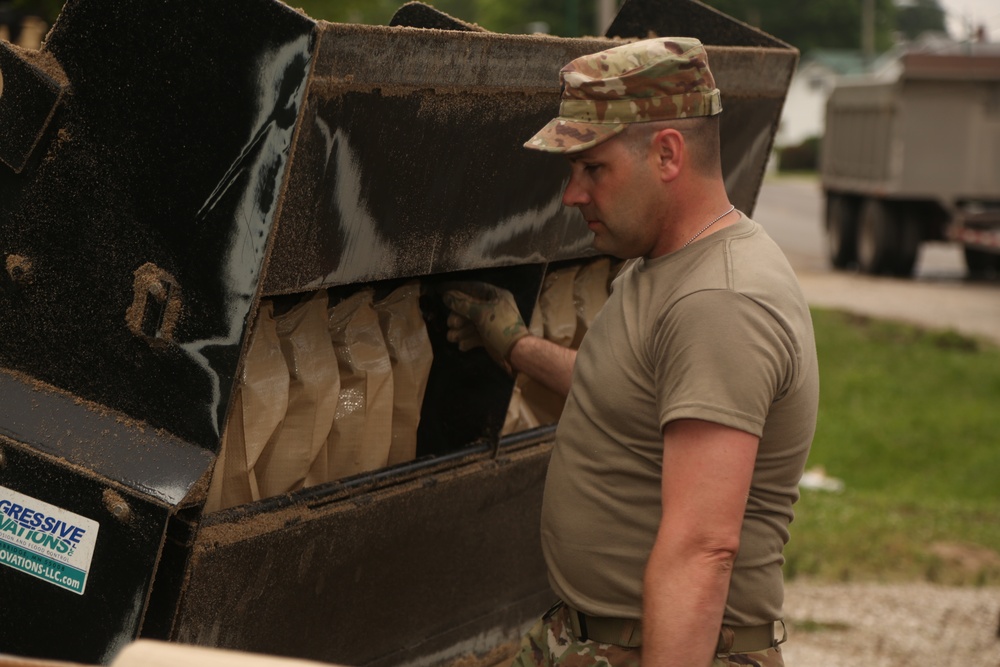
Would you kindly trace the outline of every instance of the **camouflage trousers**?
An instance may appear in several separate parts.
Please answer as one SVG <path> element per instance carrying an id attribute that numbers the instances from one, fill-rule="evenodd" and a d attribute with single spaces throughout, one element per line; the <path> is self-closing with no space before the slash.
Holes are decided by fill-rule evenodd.
<path id="1" fill-rule="evenodd" d="M 641 648 L 627 648 L 610 644 L 581 640 L 574 636 L 569 622 L 569 611 L 562 605 L 558 610 L 540 619 L 522 639 L 520 650 L 510 667 L 641 667 Z M 766 650 L 746 653 L 717 654 L 711 667 L 784 667 L 783 659 L 779 647 Z"/>

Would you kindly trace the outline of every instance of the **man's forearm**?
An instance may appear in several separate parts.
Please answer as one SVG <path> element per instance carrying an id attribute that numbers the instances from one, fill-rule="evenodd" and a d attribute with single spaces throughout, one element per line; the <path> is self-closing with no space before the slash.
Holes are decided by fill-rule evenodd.
<path id="1" fill-rule="evenodd" d="M 544 386 L 564 397 L 568 395 L 577 352 L 536 336 L 530 335 L 517 340 L 510 352 L 508 361 L 515 370 L 524 373 Z"/>
<path id="2" fill-rule="evenodd" d="M 654 549 L 647 566 L 644 585 L 643 650 L 642 661 L 643 667 L 709 667 L 714 657 L 727 596 L 734 554 L 723 552 L 684 556 L 675 549 L 658 545 Z"/>
<path id="3" fill-rule="evenodd" d="M 671 421 L 664 429 L 663 492 L 661 524 L 646 568 L 644 582 L 643 667 L 665 666 L 708 667 L 713 659 L 728 595 L 732 571 L 739 548 L 743 520 L 757 453 L 758 438 L 751 434 L 718 424 L 692 419 Z"/>

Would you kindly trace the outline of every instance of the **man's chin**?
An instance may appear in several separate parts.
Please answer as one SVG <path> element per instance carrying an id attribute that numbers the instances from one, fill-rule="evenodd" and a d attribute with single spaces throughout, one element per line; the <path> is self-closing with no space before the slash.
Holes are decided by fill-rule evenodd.
<path id="1" fill-rule="evenodd" d="M 623 256 L 621 248 L 616 248 L 605 235 L 597 234 L 595 233 L 591 241 L 591 246 L 597 251 L 602 254 L 607 255 L 621 259 Z"/>
<path id="2" fill-rule="evenodd" d="M 591 247 L 597 251 L 602 254 L 612 254 L 609 248 L 605 247 L 605 245 L 597 235 L 593 235 L 595 236 L 591 239 Z"/>

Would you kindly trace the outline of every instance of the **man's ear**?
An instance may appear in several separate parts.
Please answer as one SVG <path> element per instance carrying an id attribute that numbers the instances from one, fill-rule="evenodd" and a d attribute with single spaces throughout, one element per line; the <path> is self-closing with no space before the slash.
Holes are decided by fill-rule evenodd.
<path id="1" fill-rule="evenodd" d="M 668 182 L 677 178 L 683 168 L 686 157 L 686 144 L 683 136 L 678 130 L 671 128 L 665 128 L 654 135 L 651 148 L 653 152 L 654 165 L 660 175 L 661 180 Z"/>

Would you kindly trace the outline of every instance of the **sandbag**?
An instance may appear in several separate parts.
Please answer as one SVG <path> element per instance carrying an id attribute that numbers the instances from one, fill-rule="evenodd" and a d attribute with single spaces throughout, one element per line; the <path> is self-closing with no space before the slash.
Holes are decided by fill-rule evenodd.
<path id="1" fill-rule="evenodd" d="M 612 267 L 610 259 L 601 258 L 585 265 L 569 267 L 550 272 L 546 276 L 528 328 L 533 335 L 540 336 L 563 346 L 578 349 L 584 335 L 608 298 Z M 564 398 L 523 374 L 518 374 L 501 435 L 525 430 L 558 421 L 565 403 Z"/>
<path id="2" fill-rule="evenodd" d="M 576 312 L 573 299 L 574 289 L 574 280 L 579 269 L 579 266 L 570 266 L 548 273 L 545 277 L 541 294 L 539 298 L 543 316 L 544 338 L 565 347 L 569 347 L 574 340 L 576 328 Z"/>
<path id="3" fill-rule="evenodd" d="M 241 388 L 238 386 L 222 438 L 205 507 L 207 513 L 251 502 L 254 498 L 249 478 L 251 474 L 246 459 L 246 447 L 244 438 Z"/>
<path id="4" fill-rule="evenodd" d="M 287 410 L 290 378 L 281 348 L 273 313 L 273 304 L 265 299 L 260 304 L 243 366 L 225 428 L 205 511 L 213 511 L 246 503 L 262 497 L 257 484 L 255 467 L 281 424 Z"/>
<path id="5" fill-rule="evenodd" d="M 580 268 L 575 265 L 549 272 L 545 277 L 539 300 L 545 338 L 563 347 L 570 347 L 575 339 L 577 324 L 577 317 L 573 299 L 575 280 Z M 533 380 L 525 377 L 520 388 L 522 398 L 539 424 L 550 424 L 558 421 L 565 403 L 564 397 Z"/>
<path id="6" fill-rule="evenodd" d="M 523 374 L 518 374 L 507 410 L 504 424 L 501 430 L 501 436 L 531 429 L 542 424 L 523 394 L 523 385 L 528 382 L 532 382 Z"/>
<path id="7" fill-rule="evenodd" d="M 525 373 L 518 373 L 515 378 L 515 383 L 507 410 L 504 423 L 501 429 L 501 436 L 530 429 L 539 425 L 539 421 L 523 396 L 523 387 L 526 382 L 532 382 Z M 528 323 L 528 329 L 531 335 L 544 338 L 544 332 L 543 317 L 541 307 L 541 299 L 536 299 L 532 314 Z"/>
<path id="8" fill-rule="evenodd" d="M 420 286 L 416 283 L 409 283 L 395 290 L 387 297 L 374 305 L 387 348 L 391 364 L 393 387 L 393 408 L 391 424 L 391 443 L 387 460 L 388 466 L 412 460 L 416 457 L 417 433 L 423 400 L 433 358 L 433 351 L 419 304 Z"/>
<path id="9" fill-rule="evenodd" d="M 574 280 L 578 270 L 577 265 L 549 272 L 543 281 L 541 292 L 533 310 L 529 330 L 533 334 L 567 347 L 573 342 L 577 327 L 577 317 L 573 302 Z M 558 421 L 565 402 L 564 398 L 521 372 L 516 378 L 504 425 L 501 430 L 502 435 L 525 430 Z"/>
<path id="10" fill-rule="evenodd" d="M 335 418 L 327 443 L 328 453 L 327 460 L 329 480 L 335 479 L 383 467 L 387 464 L 392 439 L 393 385 L 391 361 L 372 302 L 373 291 L 365 288 L 344 300 L 329 310 L 328 320 L 329 330 L 337 358 L 340 377 L 340 395 Z"/>
<path id="11" fill-rule="evenodd" d="M 573 298 L 577 319 L 574 339 L 571 345 L 572 349 L 578 349 L 586 332 L 607 300 L 609 293 L 609 276 L 611 265 L 610 259 L 602 258 L 580 267 L 574 279 L 573 292 Z"/>
<path id="12" fill-rule="evenodd" d="M 335 355 L 327 329 L 327 293 L 320 290 L 294 306 L 288 311 L 275 317 L 281 352 L 289 378 L 288 406 L 284 418 L 255 467 L 257 484 L 262 497 L 268 497 L 304 488 L 312 465 L 325 444 L 332 425 L 339 395 L 339 377 Z"/>

